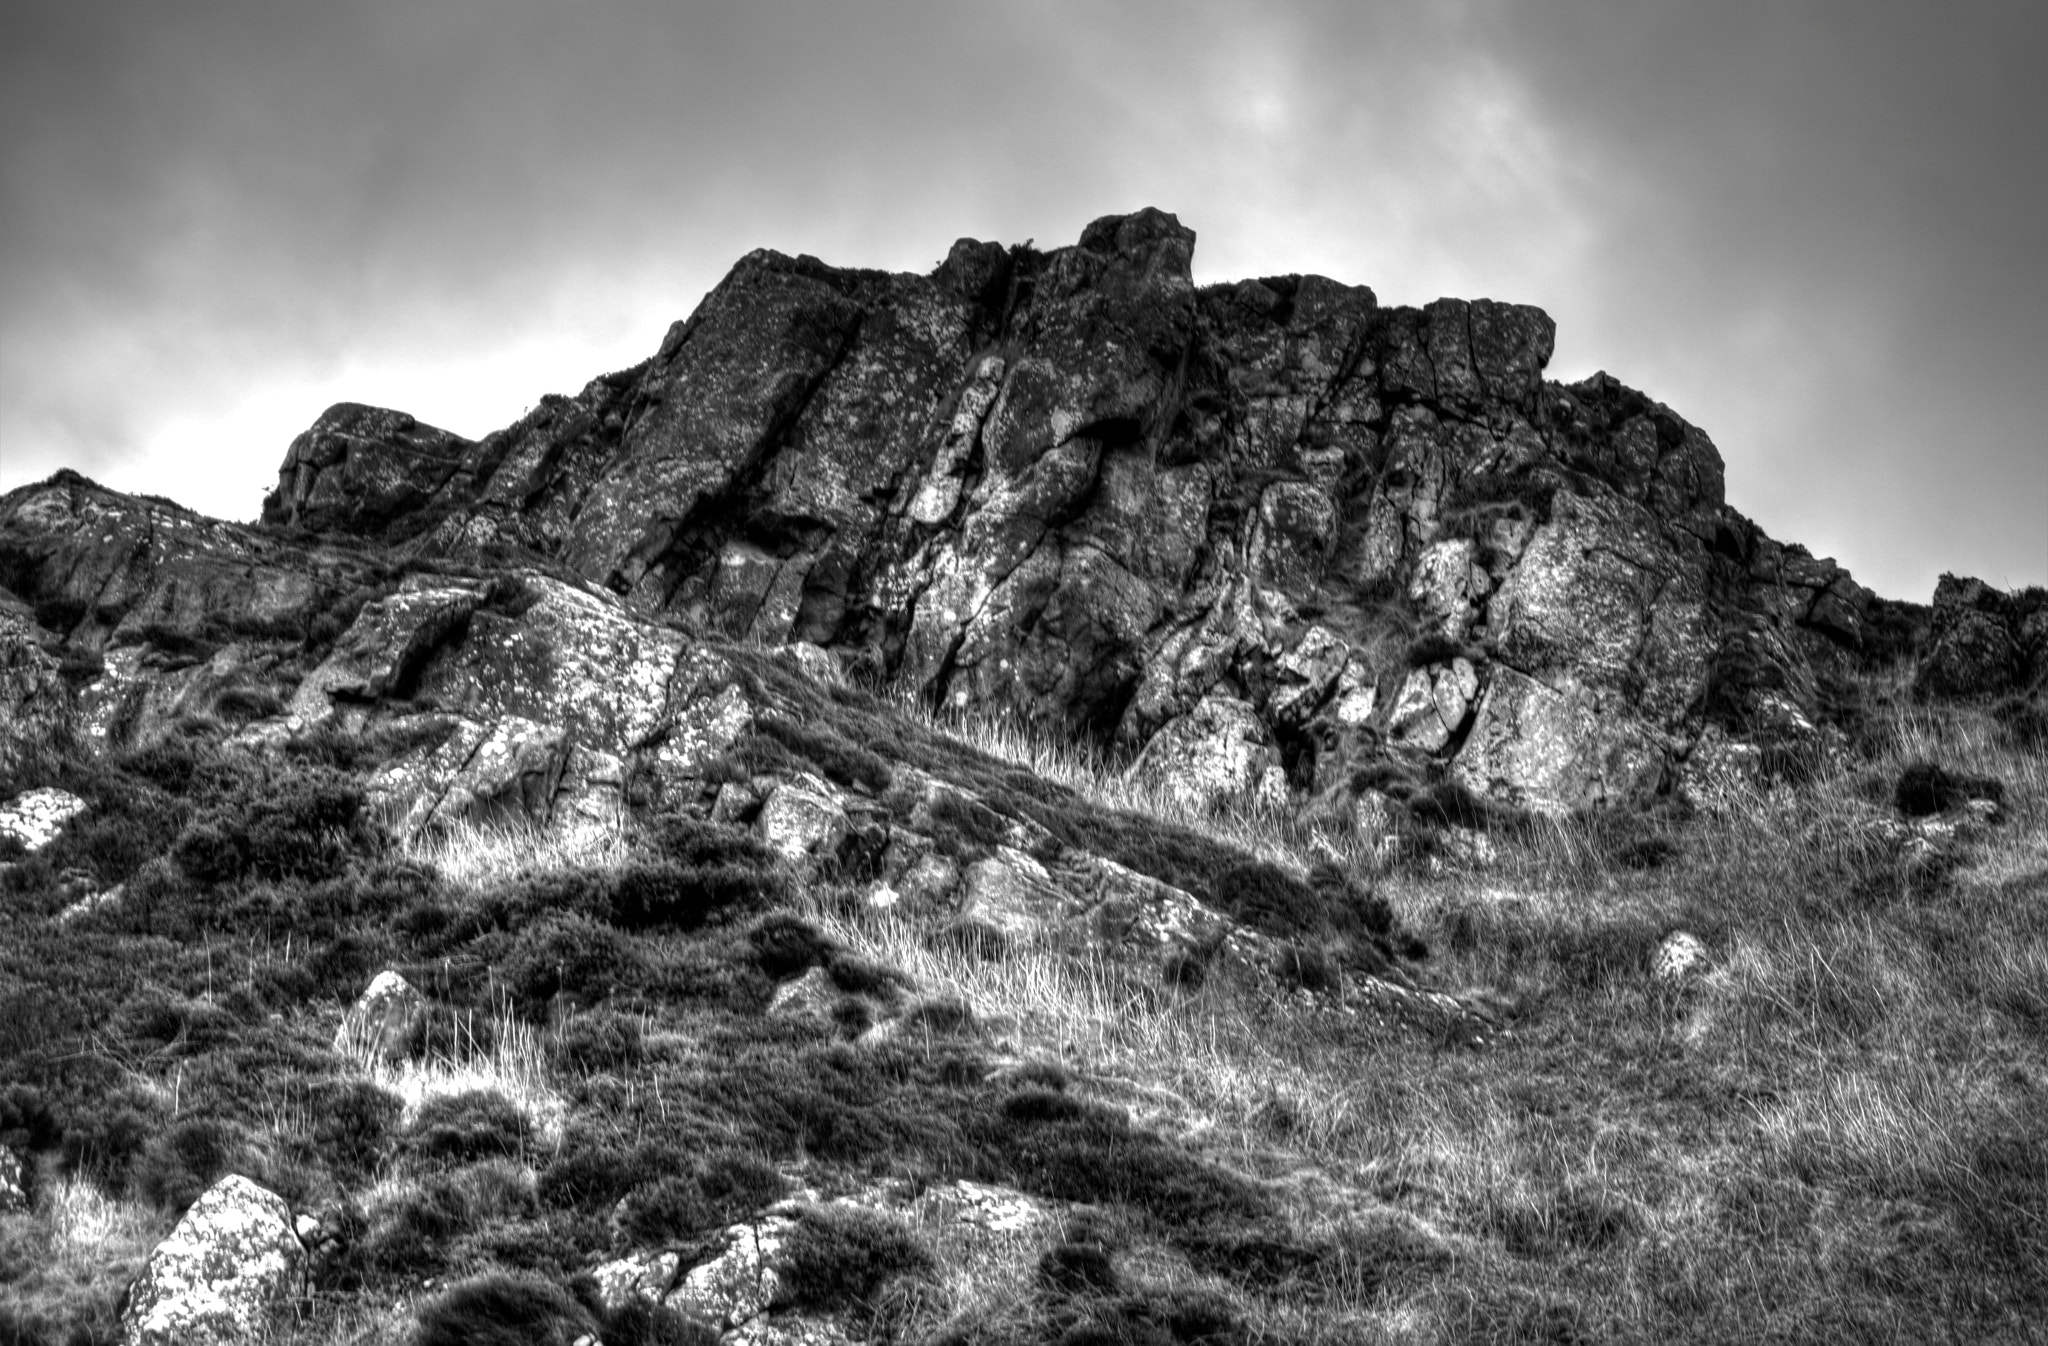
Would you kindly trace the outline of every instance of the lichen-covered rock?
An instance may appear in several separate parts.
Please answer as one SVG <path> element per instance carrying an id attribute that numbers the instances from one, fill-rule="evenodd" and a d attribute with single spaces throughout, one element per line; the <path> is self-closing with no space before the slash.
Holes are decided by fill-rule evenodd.
<path id="1" fill-rule="evenodd" d="M 735 1225 L 726 1231 L 726 1247 L 716 1256 L 689 1269 L 665 1301 L 671 1307 L 693 1314 L 729 1331 L 760 1316 L 781 1297 L 782 1280 L 775 1264 L 797 1221 L 779 1214 L 768 1214 L 757 1222 Z"/>
<path id="2" fill-rule="evenodd" d="M 483 586 L 425 585 L 412 578 L 394 595 L 367 603 L 324 662 L 302 680 L 292 700 L 291 713 L 309 722 L 331 715 L 334 698 L 344 696 L 356 701 L 373 700 L 393 692 L 407 676 L 417 672 L 426 657 L 466 625 L 484 597 Z"/>
<path id="3" fill-rule="evenodd" d="M 278 484 L 264 503 L 264 521 L 318 530 L 336 529 L 365 534 L 382 534 L 429 502 L 459 469 L 471 443 L 451 433 L 421 424 L 406 413 L 341 402 L 329 408 L 291 444 L 279 472 Z"/>
<path id="4" fill-rule="evenodd" d="M 127 1346 L 234 1346 L 258 1338 L 270 1316 L 284 1305 L 304 1251 L 284 1200 L 238 1174 L 220 1179 L 192 1204 L 168 1238 L 153 1251 L 139 1280 L 130 1288 L 122 1320 Z"/>
<path id="5" fill-rule="evenodd" d="M 1446 664 L 1410 670 L 1389 712 L 1388 735 L 1396 743 L 1432 751 L 1443 747 L 1462 729 L 1480 687 L 1477 673 L 1470 661 L 1460 657 Z"/>
<path id="6" fill-rule="evenodd" d="M 25 851 L 32 853 L 48 845 L 57 838 L 66 823 L 86 811 L 88 806 L 84 800 L 66 791 L 52 787 L 41 787 L 15 796 L 0 806 L 0 837 L 15 842 Z"/>
<path id="7" fill-rule="evenodd" d="M 388 969 L 379 973 L 346 1012 L 333 1040 L 336 1052 L 361 1062 L 394 1063 L 404 1057 L 411 1038 L 428 1013 L 427 999 L 400 974 Z"/>
<path id="8" fill-rule="evenodd" d="M 662 1303 L 674 1285 L 680 1266 L 680 1256 L 672 1251 L 642 1251 L 596 1266 L 590 1273 L 597 1286 L 600 1301 L 608 1312 L 615 1312 L 637 1298 L 656 1304 Z"/>
<path id="9" fill-rule="evenodd" d="M 1943 574 L 1933 596 L 1930 645 L 1916 673 L 1916 689 L 1927 695 L 1954 697 L 1989 697 L 2048 683 L 2048 592 L 2037 588 L 2006 595 L 1978 579 Z"/>
<path id="10" fill-rule="evenodd" d="M 815 777 L 807 775 L 777 786 L 761 806 L 756 825 L 768 847 L 789 861 L 802 865 L 835 860 L 849 833 L 849 818 L 835 791 Z"/>
<path id="11" fill-rule="evenodd" d="M 1138 779 L 1183 809 L 1199 814 L 1225 802 L 1249 801 L 1268 806 L 1284 804 L 1288 792 L 1279 753 L 1265 724 L 1247 702 L 1214 692 L 1185 715 L 1176 718 L 1155 734 L 1131 769 Z"/>
<path id="12" fill-rule="evenodd" d="M 1405 691 L 1397 747 L 1459 762 L 1474 787 L 1570 808 L 1611 799 L 1681 762 L 1705 724 L 1744 739 L 1773 694 L 1818 725 L 1826 674 L 1899 644 L 1901 617 L 1825 559 L 1773 541 L 1725 502 L 1721 457 L 1696 426 L 1603 373 L 1567 386 L 1543 380 L 1554 328 L 1539 310 L 1482 300 L 1383 308 L 1370 290 L 1308 275 L 1196 287 L 1192 231 L 1161 210 L 1094 220 L 1073 245 L 1044 251 L 962 239 L 930 275 L 885 275 L 764 251 L 748 254 L 644 364 L 602 377 L 474 443 L 373 407 L 332 407 L 291 447 L 259 529 L 221 524 L 63 474 L 0 500 L 0 560 L 20 602 L 0 616 L 0 710 L 30 704 L 117 748 L 169 734 L 183 718 L 290 700 L 301 726 L 330 716 L 347 731 L 433 713 L 459 720 L 458 743 L 505 743 L 515 721 L 560 737 L 518 744 L 519 814 L 544 824 L 695 804 L 709 766 L 749 724 L 759 690 L 683 629 L 791 646 L 828 682 L 837 663 L 941 706 L 1015 716 L 1032 725 L 1179 759 L 1190 736 L 1216 744 L 1186 792 L 1198 808 L 1232 794 L 1284 800 L 1276 746 L 1320 781 L 1316 752 L 1386 727 L 1387 697 Z M 2032 688 L 2048 665 L 2048 610 L 1981 603 L 1957 592 L 1924 685 Z M 386 784 L 409 826 L 506 795 L 507 780 L 458 787 L 470 765 L 421 750 Z M 1477 649 L 1481 704 L 1449 726 L 1442 678 L 1398 687 L 1387 647 L 1427 632 Z M 1220 703 L 1238 703 L 1256 723 L 1211 736 Z M 356 538 L 404 545 L 412 580 Z"/>
<path id="13" fill-rule="evenodd" d="M 1061 896 L 1045 866 L 1029 855 L 1008 846 L 998 848 L 995 854 L 965 867 L 960 915 L 998 931 L 1014 941 L 1027 942 L 1036 938 L 1060 915 Z"/>

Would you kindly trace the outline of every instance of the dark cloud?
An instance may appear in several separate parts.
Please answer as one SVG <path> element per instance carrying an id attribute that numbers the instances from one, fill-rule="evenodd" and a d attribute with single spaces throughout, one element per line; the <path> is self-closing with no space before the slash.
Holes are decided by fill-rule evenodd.
<path id="1" fill-rule="evenodd" d="M 0 486 L 64 464 L 230 515 L 249 515 L 289 436 L 338 397 L 388 402 L 474 435 L 516 415 L 542 393 L 641 358 L 740 253 L 766 245 L 849 264 L 925 269 L 957 235 L 1064 242 L 1095 214 L 1159 203 L 1198 229 L 1204 278 L 1310 269 L 1370 284 L 1393 303 L 1477 293 L 1544 304 L 1560 321 L 1560 375 L 1610 368 L 1708 428 L 1729 458 L 1734 499 L 1776 533 L 1838 556 L 1880 590 L 1923 597 L 1943 567 L 2013 583 L 2048 581 L 2043 309 L 2041 99 L 2021 64 L 2046 48 L 2038 6 L 1524 5 L 1142 5 L 544 4 L 137 3 L 12 6 L 0 63 Z"/>

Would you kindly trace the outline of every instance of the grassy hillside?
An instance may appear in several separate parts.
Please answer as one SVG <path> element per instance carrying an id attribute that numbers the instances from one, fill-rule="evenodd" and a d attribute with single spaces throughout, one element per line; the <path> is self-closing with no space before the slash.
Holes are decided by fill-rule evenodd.
<path id="1" fill-rule="evenodd" d="M 965 1342 L 2027 1340 L 2048 1308 L 2048 754 L 2031 724 L 1914 703 L 1889 683 L 1866 686 L 1864 730 L 1842 751 L 1773 763 L 1777 783 L 1716 815 L 1527 819 L 1412 790 L 1391 847 L 1330 840 L 1296 817 L 1176 817 L 1102 761 L 980 724 L 938 724 L 849 687 L 817 688 L 757 652 L 739 649 L 772 705 L 724 768 L 734 783 L 811 770 L 899 825 L 919 808 L 916 772 L 975 792 L 917 814 L 938 852 L 968 865 L 1022 839 L 1040 859 L 1097 854 L 1195 894 L 1272 942 L 1270 975 L 1123 955 L 1097 941 L 1013 938 L 906 902 L 879 908 L 857 847 L 836 870 L 793 868 L 743 826 L 680 813 L 563 837 L 474 829 L 402 841 L 363 805 L 364 776 L 393 746 L 316 733 L 265 759 L 227 748 L 205 722 L 154 749 L 101 761 L 56 746 L 0 782 L 0 795 L 57 784 L 93 809 L 0 879 L 0 1139 L 30 1153 L 30 1211 L 0 1217 L 0 1342 L 113 1341 L 121 1291 L 186 1204 L 222 1172 L 241 1171 L 322 1219 L 323 1257 L 277 1342 L 385 1342 L 450 1313 L 447 1286 L 497 1269 L 561 1285 L 636 1249 L 706 1255 L 724 1227 L 792 1194 L 872 1196 L 966 1178 L 1039 1197 L 1053 1220 L 994 1248 L 935 1238 L 911 1216 L 812 1205 L 798 1220 L 789 1303 L 875 1340 Z M 385 967 L 429 993 L 434 1011 L 399 1064 L 350 1060 L 331 1047 L 344 1008 Z M 1496 1029 L 1373 1008 L 1360 988 L 1409 985 L 1464 994 Z M 1705 945 L 1705 968 L 1673 982 L 1651 975 L 1660 940 L 1682 928 Z M 614 1322 L 607 1342 L 711 1340 L 682 1320 L 643 1314 Z M 1454 822 L 1491 829 L 1491 863 L 1455 861 Z M 815 1013 L 777 995 L 819 969 Z M 78 908 L 81 895 L 119 880 L 118 899 Z"/>

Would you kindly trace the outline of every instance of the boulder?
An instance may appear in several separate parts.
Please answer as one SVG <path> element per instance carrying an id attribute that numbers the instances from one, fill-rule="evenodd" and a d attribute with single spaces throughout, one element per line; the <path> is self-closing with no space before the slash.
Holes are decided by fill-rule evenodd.
<path id="1" fill-rule="evenodd" d="M 128 1346 L 238 1346 L 263 1334 L 271 1316 L 286 1304 L 304 1253 L 285 1200 L 238 1174 L 220 1179 L 192 1204 L 168 1238 L 153 1251 L 138 1281 L 130 1288 L 121 1320 Z"/>
<path id="2" fill-rule="evenodd" d="M 334 1040 L 335 1051 L 363 1063 L 395 1064 L 405 1056 L 411 1038 L 428 1014 L 427 999 L 398 972 L 386 969 L 375 977 L 345 1014 Z"/>
<path id="3" fill-rule="evenodd" d="M 271 524 L 379 535 L 415 521 L 408 517 L 430 502 L 460 467 L 471 442 L 400 412 L 341 402 L 329 408 L 289 446 L 275 487 L 263 504 L 263 521 Z"/>
<path id="4" fill-rule="evenodd" d="M 54 842 L 67 822 L 87 811 L 88 806 L 84 800 L 66 791 L 51 787 L 42 787 L 21 793 L 0 806 L 0 839 L 12 841 L 31 854 Z"/>
<path id="5" fill-rule="evenodd" d="M 2040 685 L 2048 676 L 2048 592 L 2038 588 L 2007 595 L 1976 579 L 1944 574 L 1937 583 L 1930 615 L 1930 642 L 1916 673 L 1915 688 L 1924 695 L 1963 698 L 1989 697 Z"/>
<path id="6" fill-rule="evenodd" d="M 1028 942 L 1037 938 L 1060 913 L 1061 896 L 1045 866 L 1031 856 L 1006 845 L 989 857 L 966 866 L 963 877 L 960 916 L 994 930 L 1013 941 Z"/>
<path id="7" fill-rule="evenodd" d="M 1190 712 L 1169 722 L 1153 737 L 1130 769 L 1135 778 L 1175 806 L 1200 815 L 1222 804 L 1244 802 L 1274 807 L 1286 803 L 1287 787 L 1279 753 L 1264 722 L 1247 702 L 1217 692 L 1203 698 Z"/>
<path id="8" fill-rule="evenodd" d="M 833 861 L 849 833 L 849 818 L 835 791 L 815 777 L 807 775 L 774 787 L 761 806 L 756 825 L 766 845 L 789 862 L 804 865 Z"/>
<path id="9" fill-rule="evenodd" d="M 1410 670 L 1389 712 L 1388 733 L 1392 742 L 1429 751 L 1443 748 L 1463 727 L 1479 690 L 1479 678 L 1473 665 L 1462 657 L 1448 663 Z"/>

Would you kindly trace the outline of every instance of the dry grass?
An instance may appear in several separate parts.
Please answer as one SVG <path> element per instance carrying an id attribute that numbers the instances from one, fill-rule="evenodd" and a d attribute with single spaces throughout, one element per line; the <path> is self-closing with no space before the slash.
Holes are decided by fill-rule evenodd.
<path id="1" fill-rule="evenodd" d="M 2048 760 L 2009 748 L 1976 712 L 1907 709 L 1874 756 L 1827 765 L 1804 784 L 1763 791 L 1671 834 L 1678 858 L 1656 871 L 1623 869 L 1577 824 L 1541 825 L 1484 874 L 1384 875 L 1381 889 L 1440 952 L 1434 975 L 1451 985 L 1495 988 L 1523 1009 L 1513 1034 L 1483 1056 L 1444 1052 L 1410 1038 L 1383 1038 L 1302 1007 L 1211 987 L 1194 996 L 1162 993 L 1145 969 L 1030 948 L 987 962 L 929 949 L 912 926 L 883 916 L 836 920 L 835 935 L 990 1015 L 1019 1054 L 1063 1061 L 1094 1089 L 1207 1153 L 1281 1183 L 1303 1228 L 1391 1205 L 1441 1234 L 1458 1270 L 1399 1297 L 1378 1294 L 1353 1307 L 1357 1329 L 1391 1338 L 1725 1340 L 1776 1333 L 1791 1339 L 2026 1340 L 2047 1300 L 2048 1122 Z M 1889 783 L 1917 759 L 2004 781 L 2006 813 L 1946 877 L 1916 881 L 1887 837 Z M 995 726 L 945 724 L 972 745 L 1070 785 L 1095 802 L 1189 821 L 1082 753 Z M 1684 991 L 1656 987 L 1645 974 L 1655 942 L 1677 927 L 1696 931 L 1714 954 L 1711 973 Z M 1226 824 L 1258 853 L 1308 860 L 1315 838 L 1255 816 Z"/>

